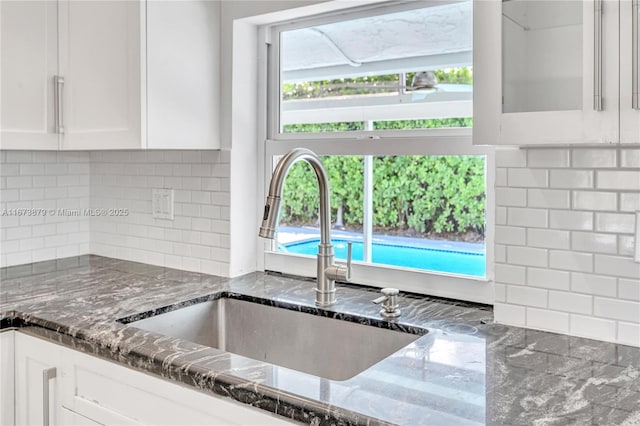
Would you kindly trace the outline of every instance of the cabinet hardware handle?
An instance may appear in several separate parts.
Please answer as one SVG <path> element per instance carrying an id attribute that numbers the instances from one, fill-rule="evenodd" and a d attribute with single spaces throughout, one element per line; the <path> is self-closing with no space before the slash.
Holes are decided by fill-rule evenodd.
<path id="1" fill-rule="evenodd" d="M 603 60 L 602 56 L 603 52 L 603 38 L 602 34 L 603 18 L 603 0 L 594 0 L 594 96 L 593 109 L 596 111 L 602 111 L 603 107 L 602 96 L 602 69 Z"/>
<path id="2" fill-rule="evenodd" d="M 55 113 L 55 129 L 56 133 L 60 134 L 64 134 L 63 113 L 63 90 L 65 81 L 63 76 L 54 76 L 54 91 Z"/>
<path id="3" fill-rule="evenodd" d="M 640 105 L 638 97 L 638 87 L 639 71 L 640 65 L 638 61 L 640 56 L 638 50 L 638 38 L 639 34 L 638 27 L 638 18 L 639 0 L 632 0 L 632 108 L 635 110 L 640 110 Z"/>
<path id="4" fill-rule="evenodd" d="M 57 368 L 54 367 L 43 370 L 43 426 L 50 426 L 49 407 L 49 398 L 50 400 L 49 391 L 49 382 L 56 377 L 56 369 Z"/>

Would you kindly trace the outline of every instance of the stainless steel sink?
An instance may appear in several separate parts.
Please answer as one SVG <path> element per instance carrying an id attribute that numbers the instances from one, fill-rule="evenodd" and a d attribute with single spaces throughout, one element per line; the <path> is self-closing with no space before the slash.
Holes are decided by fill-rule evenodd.
<path id="1" fill-rule="evenodd" d="M 428 331 L 416 328 L 414 334 L 341 320 L 230 298 L 219 299 L 200 303 L 129 323 L 138 328 L 190 341 L 254 359 L 308 373 L 332 380 L 347 380 L 416 340 Z"/>

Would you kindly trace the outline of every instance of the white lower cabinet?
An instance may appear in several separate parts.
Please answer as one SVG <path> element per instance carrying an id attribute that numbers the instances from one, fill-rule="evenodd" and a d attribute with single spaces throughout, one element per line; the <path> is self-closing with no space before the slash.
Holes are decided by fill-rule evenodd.
<path id="1" fill-rule="evenodd" d="M 290 422 L 252 407 L 206 394 L 176 383 L 164 380 L 37 338 L 18 332 L 5 332 L 0 335 L 15 334 L 15 425 L 97 425 L 137 425 L 141 424 L 164 425 L 286 425 Z M 3 422 L 12 418 L 4 416 L 5 397 L 3 392 Z M 4 345 L 5 339 L 0 339 L 0 348 Z M 48 422 L 44 414 L 48 412 Z"/>
<path id="2" fill-rule="evenodd" d="M 14 409 L 14 338 L 15 333 L 11 331 L 0 332 L 0 425 L 11 425 L 15 424 Z"/>

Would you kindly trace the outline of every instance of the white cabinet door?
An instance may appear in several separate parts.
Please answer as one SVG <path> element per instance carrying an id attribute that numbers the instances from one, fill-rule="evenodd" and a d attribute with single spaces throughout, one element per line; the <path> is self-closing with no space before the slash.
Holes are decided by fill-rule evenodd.
<path id="1" fill-rule="evenodd" d="M 65 354 L 65 370 L 73 373 L 65 376 L 62 393 L 62 406 L 104 425 L 133 425 L 142 424 L 165 425 L 263 425 L 286 425 L 291 423 L 274 415 L 233 401 L 205 394 L 185 386 L 167 381 L 100 359 L 64 348 Z"/>
<path id="2" fill-rule="evenodd" d="M 637 28 L 640 24 L 640 6 L 638 0 L 620 0 L 620 139 L 622 144 L 640 144 L 640 96 L 638 92 L 640 88 L 640 32 Z"/>
<path id="3" fill-rule="evenodd" d="M 587 143 L 617 143 L 619 139 L 619 91 L 618 87 L 619 55 L 618 25 L 619 5 L 617 0 L 587 0 L 579 2 L 568 0 L 545 2 L 533 0 L 517 0 L 506 2 L 499 0 L 475 0 L 474 5 L 474 123 L 473 136 L 475 144 L 496 144 L 519 145 Z"/>
<path id="4" fill-rule="evenodd" d="M 0 1 L 0 27 L 1 37 L 0 56 L 1 72 L 0 95 L 1 101 L 0 112 L 0 149 L 43 149 L 54 150 L 58 149 L 58 136 L 55 132 L 55 121 L 54 76 L 58 73 L 57 14 L 57 3 L 50 1 Z"/>
<path id="5" fill-rule="evenodd" d="M 142 10 L 145 2 L 131 1 L 59 1 L 60 43 L 60 70 L 64 80 L 63 98 L 65 130 L 62 149 L 99 149 L 142 148 L 142 126 L 144 113 L 142 100 L 144 95 L 141 90 L 141 69 L 143 65 L 141 47 L 144 31 Z"/>
<path id="6" fill-rule="evenodd" d="M 62 372 L 60 370 L 60 357 L 55 345 L 20 333 L 15 333 L 15 421 L 17 425 L 54 425 L 60 423 L 59 404 L 60 395 L 59 391 Z"/>
<path id="7" fill-rule="evenodd" d="M 279 417 L 236 402 L 200 392 L 185 386 L 161 379 L 52 343 L 20 333 L 15 333 L 15 353 L 16 425 L 43 424 L 43 407 L 49 406 L 50 424 L 69 425 L 99 424 L 108 425 L 136 425 L 140 424 L 171 425 L 287 425 L 292 423 Z M 48 379 L 42 373 L 55 371 L 55 378 Z M 49 391 L 48 398 L 43 397 L 45 386 Z"/>
<path id="8" fill-rule="evenodd" d="M 199 0 L 186 2 L 164 1 L 147 1 L 147 62 L 148 126 L 148 148 L 157 149 L 219 149 L 220 48 L 220 2 Z"/>
<path id="9" fill-rule="evenodd" d="M 71 411 L 63 407 L 62 407 L 60 411 L 61 425 L 70 426 L 97 426 L 101 424 Z"/>
<path id="10" fill-rule="evenodd" d="M 0 332 L 0 425 L 15 425 L 14 406 L 14 369 L 15 365 L 14 360 L 14 338 L 15 332 L 12 330 Z"/>

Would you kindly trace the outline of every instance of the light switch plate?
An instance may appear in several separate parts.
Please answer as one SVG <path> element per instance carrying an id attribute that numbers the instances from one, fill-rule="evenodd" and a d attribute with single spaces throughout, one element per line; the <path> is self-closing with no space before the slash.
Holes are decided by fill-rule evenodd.
<path id="1" fill-rule="evenodd" d="M 157 219 L 174 220 L 174 190 L 169 188 L 154 188 L 152 191 L 152 217 Z"/>

